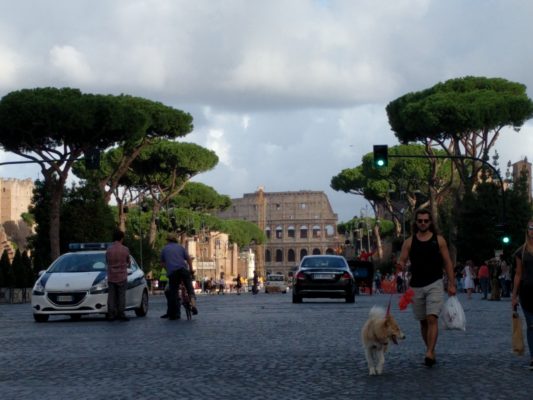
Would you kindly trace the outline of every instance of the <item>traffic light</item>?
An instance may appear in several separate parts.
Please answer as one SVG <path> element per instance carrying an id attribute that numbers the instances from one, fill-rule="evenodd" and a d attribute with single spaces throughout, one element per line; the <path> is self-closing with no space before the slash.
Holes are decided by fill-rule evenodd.
<path id="1" fill-rule="evenodd" d="M 378 168 L 378 169 L 387 167 L 388 165 L 388 146 L 386 145 L 374 145 L 373 148 L 374 163 L 374 167 Z"/>
<path id="2" fill-rule="evenodd" d="M 511 242 L 511 238 L 509 233 L 508 232 L 508 228 L 507 224 L 499 224 L 497 225 L 496 226 L 496 232 L 498 236 L 499 240 L 503 246 L 509 245 Z"/>

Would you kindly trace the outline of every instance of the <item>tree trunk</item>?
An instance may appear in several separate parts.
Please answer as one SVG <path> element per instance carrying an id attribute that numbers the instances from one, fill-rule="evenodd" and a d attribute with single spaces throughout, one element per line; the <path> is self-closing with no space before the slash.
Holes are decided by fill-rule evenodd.
<path id="1" fill-rule="evenodd" d="M 126 230 L 126 215 L 124 211 L 124 205 L 122 200 L 117 198 L 118 217 L 119 221 L 119 229 L 123 232 L 127 231 Z"/>
<path id="2" fill-rule="evenodd" d="M 383 260 L 383 248 L 379 230 L 379 227 L 376 223 L 373 229 L 374 231 L 375 241 L 376 239 L 377 255 L 379 260 Z"/>
<path id="3" fill-rule="evenodd" d="M 49 217 L 50 225 L 49 229 L 50 247 L 50 255 L 52 262 L 60 256 L 60 216 L 61 204 L 64 188 L 64 183 L 60 180 L 55 182 L 50 183 L 51 196 L 50 201 L 50 213 Z"/>
<path id="4" fill-rule="evenodd" d="M 157 235 L 157 230 L 156 219 L 159 215 L 161 207 L 161 204 L 157 201 L 154 200 L 153 207 L 150 224 L 149 231 L 149 239 L 148 243 L 151 248 L 154 248 L 155 243 Z"/>

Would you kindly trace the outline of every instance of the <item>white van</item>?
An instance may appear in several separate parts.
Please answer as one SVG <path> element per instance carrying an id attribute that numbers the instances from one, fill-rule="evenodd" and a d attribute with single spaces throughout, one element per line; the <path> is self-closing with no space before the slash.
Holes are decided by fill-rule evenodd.
<path id="1" fill-rule="evenodd" d="M 287 293 L 288 285 L 284 275 L 282 274 L 269 274 L 266 279 L 265 284 L 265 293 L 274 293 L 276 292 Z"/>

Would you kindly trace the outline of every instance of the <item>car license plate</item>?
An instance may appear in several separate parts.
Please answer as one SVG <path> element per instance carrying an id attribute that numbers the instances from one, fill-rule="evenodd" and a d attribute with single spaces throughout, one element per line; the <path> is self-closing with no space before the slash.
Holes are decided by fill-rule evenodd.
<path id="1" fill-rule="evenodd" d="M 69 295 L 61 295 L 63 296 L 58 296 L 57 299 L 58 302 L 71 302 L 73 299 L 73 297 Z"/>
<path id="2" fill-rule="evenodd" d="M 316 280 L 329 280 L 334 278 L 334 274 L 314 274 L 313 277 Z"/>

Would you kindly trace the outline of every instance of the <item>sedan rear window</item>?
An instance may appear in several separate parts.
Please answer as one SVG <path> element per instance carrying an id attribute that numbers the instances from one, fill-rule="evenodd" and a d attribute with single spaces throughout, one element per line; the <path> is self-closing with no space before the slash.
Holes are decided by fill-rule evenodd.
<path id="1" fill-rule="evenodd" d="M 72 253 L 66 254 L 57 259 L 50 268 L 48 272 L 51 273 L 65 273 L 88 272 L 95 272 L 104 271 L 106 266 L 105 253 L 101 252 L 102 253 Z"/>
<path id="2" fill-rule="evenodd" d="M 316 258 L 309 258 L 304 260 L 302 264 L 302 268 L 346 268 L 346 266 L 341 259 L 331 257 L 318 257 Z"/>

